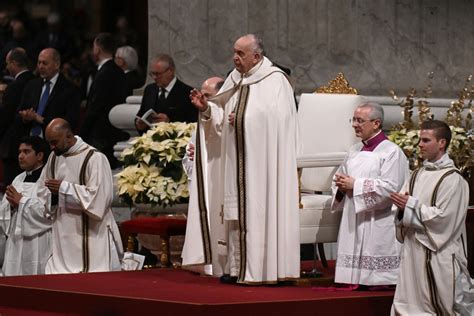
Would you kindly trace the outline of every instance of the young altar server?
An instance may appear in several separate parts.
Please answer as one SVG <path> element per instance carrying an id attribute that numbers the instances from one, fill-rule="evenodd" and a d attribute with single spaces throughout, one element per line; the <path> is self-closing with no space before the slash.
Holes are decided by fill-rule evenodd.
<path id="1" fill-rule="evenodd" d="M 391 199 L 398 208 L 396 224 L 398 240 L 403 243 L 399 276 L 392 308 L 392 315 L 474 315 L 474 283 L 467 270 L 465 223 L 469 198 L 469 185 L 456 168 L 446 152 L 451 139 L 451 130 L 445 122 L 435 121 L 424 121 L 421 126 L 419 148 L 424 161 L 423 166 L 413 172 L 410 179 L 399 193 L 391 193 Z"/>
<path id="2" fill-rule="evenodd" d="M 47 260 L 51 254 L 50 238 L 52 221 L 44 216 L 46 207 L 44 201 L 37 197 L 39 188 L 37 182 L 49 153 L 48 144 L 41 138 L 37 136 L 27 136 L 21 140 L 18 158 L 20 167 L 25 171 L 17 176 L 11 185 L 7 187 L 4 197 L 0 205 L 0 232 L 2 229 L 6 239 L 3 265 L 2 269 L 4 276 L 21 275 L 44 274 Z M 45 202 L 50 204 L 50 196 L 49 192 L 44 192 Z"/>

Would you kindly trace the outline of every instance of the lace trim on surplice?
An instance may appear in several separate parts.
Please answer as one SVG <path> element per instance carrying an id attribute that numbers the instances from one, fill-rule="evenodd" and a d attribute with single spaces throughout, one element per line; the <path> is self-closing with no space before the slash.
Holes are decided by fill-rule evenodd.
<path id="1" fill-rule="evenodd" d="M 377 202 L 377 195 L 375 191 L 375 185 L 374 180 L 370 179 L 366 179 L 363 183 L 363 198 L 367 208 L 374 206 Z"/>
<path id="2" fill-rule="evenodd" d="M 386 271 L 391 270 L 398 269 L 400 264 L 400 256 L 380 256 L 376 257 L 370 256 L 348 255 L 338 255 L 336 265 L 339 267 L 377 271 Z"/>

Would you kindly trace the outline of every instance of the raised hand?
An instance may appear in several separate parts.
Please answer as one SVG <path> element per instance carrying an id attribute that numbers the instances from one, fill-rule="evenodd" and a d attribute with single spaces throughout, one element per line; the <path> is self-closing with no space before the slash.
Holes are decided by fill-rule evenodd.
<path id="1" fill-rule="evenodd" d="M 190 99 L 193 104 L 199 111 L 203 112 L 207 110 L 208 106 L 207 102 L 207 98 L 198 90 L 197 89 L 193 89 L 190 93 Z"/>

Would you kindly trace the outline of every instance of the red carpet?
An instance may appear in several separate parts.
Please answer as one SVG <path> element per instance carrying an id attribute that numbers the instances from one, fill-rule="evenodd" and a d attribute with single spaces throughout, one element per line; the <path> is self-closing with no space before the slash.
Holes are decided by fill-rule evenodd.
<path id="1" fill-rule="evenodd" d="M 346 315 L 349 310 L 352 315 L 388 315 L 393 297 L 393 292 L 327 292 L 313 291 L 311 287 L 299 286 L 271 286 L 255 287 L 220 284 L 216 278 L 198 276 L 185 270 L 161 269 L 154 269 L 146 271 L 37 276 L 0 278 L 0 315 L 137 315 L 144 312 L 152 312 L 161 315 L 298 315 L 306 314 L 331 315 Z"/>

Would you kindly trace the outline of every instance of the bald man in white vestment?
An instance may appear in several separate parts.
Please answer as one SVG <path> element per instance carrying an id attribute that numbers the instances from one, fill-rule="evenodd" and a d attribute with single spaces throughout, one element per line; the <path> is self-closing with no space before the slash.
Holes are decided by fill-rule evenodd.
<path id="1" fill-rule="evenodd" d="M 296 166 L 297 134 L 296 110 L 292 87 L 285 73 L 275 66 L 264 56 L 261 41 L 254 35 L 250 34 L 241 37 L 234 44 L 234 69 L 227 78 L 219 94 L 207 102 L 199 91 L 193 90 L 191 94 L 192 103 L 200 110 L 199 129 L 196 139 L 196 162 L 202 152 L 218 153 L 220 157 L 220 176 L 207 180 L 197 163 L 192 176 L 199 190 L 198 212 L 189 214 L 188 224 L 192 216 L 196 216 L 200 225 L 194 231 L 196 238 L 185 245 L 183 252 L 183 264 L 210 264 L 214 256 L 226 254 L 227 258 L 221 282 L 249 284 L 267 284 L 299 277 L 300 263 L 298 196 L 297 170 Z M 208 212 L 219 212 L 227 232 L 223 239 L 218 240 L 218 253 L 213 252 L 210 239 Z M 219 207 L 209 209 L 210 201 Z M 216 138 L 221 138 L 217 145 L 212 140 Z M 211 182 L 214 189 L 208 190 Z"/>
<path id="2" fill-rule="evenodd" d="M 399 191 L 409 173 L 407 158 L 401 149 L 395 144 L 387 139 L 382 130 L 384 116 L 383 109 L 378 103 L 366 103 L 358 106 L 354 112 L 352 125 L 357 136 L 363 141 L 352 146 L 345 161 L 341 166 L 334 177 L 335 185 L 334 189 L 335 197 L 334 206 L 343 206 L 343 212 L 339 232 L 335 279 L 336 283 L 344 284 L 345 288 L 352 289 L 376 286 L 382 286 L 387 287 L 396 284 L 400 259 L 400 246 L 395 237 L 395 230 L 393 226 L 395 215 L 390 198 L 390 193 Z"/>
<path id="3" fill-rule="evenodd" d="M 105 155 L 86 143 L 79 137 L 74 135 L 69 124 L 64 119 L 53 119 L 46 129 L 46 138 L 53 152 L 43 170 L 39 183 L 43 183 L 58 199 L 57 206 L 47 210 L 53 220 L 52 233 L 52 256 L 46 265 L 46 274 L 110 271 L 121 269 L 120 263 L 123 253 L 120 235 L 110 207 L 113 196 L 113 180 L 110 166 Z"/>
<path id="4" fill-rule="evenodd" d="M 446 123 L 439 121 L 426 121 L 421 124 L 419 148 L 421 156 L 425 159 L 422 167 L 414 171 L 402 190 L 391 195 L 393 202 L 398 208 L 396 225 L 397 229 L 397 238 L 403 243 L 399 276 L 392 308 L 392 315 L 474 315 L 474 281 L 470 278 L 467 266 L 465 222 L 469 200 L 469 185 L 456 168 L 446 152 L 451 139 L 451 131 Z"/>
<path id="5" fill-rule="evenodd" d="M 196 234 L 201 235 L 198 200 L 199 196 L 197 176 L 209 179 L 220 177 L 220 137 L 213 138 L 213 147 L 219 150 L 200 152 L 198 161 L 194 160 L 195 155 L 196 131 L 194 131 L 190 142 L 187 147 L 186 155 L 183 159 L 183 166 L 187 174 L 190 181 L 190 200 L 188 212 L 188 218 L 187 231 L 185 238 L 183 257 L 184 262 L 188 263 L 193 261 L 193 252 L 188 250 L 188 245 L 193 244 Z M 207 199 L 209 212 L 207 212 L 209 225 L 210 238 L 212 257 L 212 264 L 196 265 L 196 263 L 184 265 L 185 268 L 207 275 L 221 276 L 224 270 L 226 253 L 218 253 L 219 245 L 219 241 L 224 239 L 226 226 L 219 215 L 220 206 L 215 199 Z M 216 95 L 224 82 L 224 79 L 219 77 L 211 77 L 204 81 L 201 87 L 201 92 L 207 100 Z M 217 181 L 215 182 L 206 182 L 207 186 L 205 192 L 216 190 Z M 197 175 L 193 173 L 195 162 L 199 167 Z M 203 155 L 206 155 L 203 161 Z"/>

